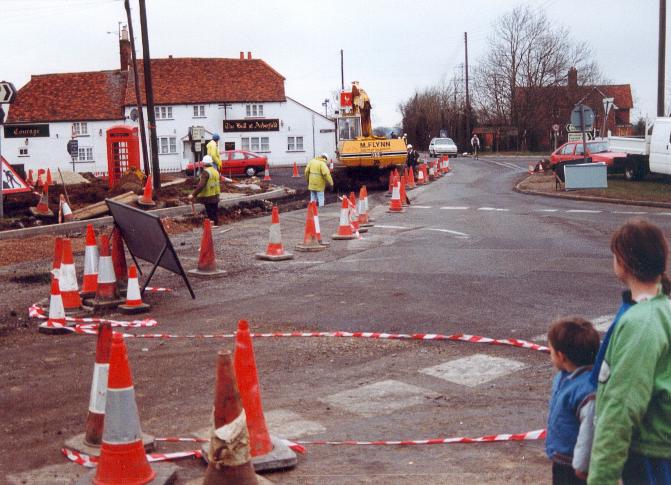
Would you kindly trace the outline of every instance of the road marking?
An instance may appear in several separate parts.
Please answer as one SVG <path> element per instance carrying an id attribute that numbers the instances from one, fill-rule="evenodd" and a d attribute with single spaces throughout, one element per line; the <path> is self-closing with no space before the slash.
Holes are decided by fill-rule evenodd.
<path id="1" fill-rule="evenodd" d="M 526 367 L 526 364 L 518 361 L 481 354 L 475 354 L 475 355 L 445 362 L 436 366 L 425 368 L 420 370 L 421 373 L 466 386 L 470 387 L 474 387 L 501 377 Z"/>
<path id="2" fill-rule="evenodd" d="M 594 214 L 603 212 L 600 210 L 585 210 L 571 209 L 573 210 L 568 210 L 565 212 L 570 213 L 594 213 Z"/>
<path id="3" fill-rule="evenodd" d="M 505 212 L 509 211 L 509 209 L 505 208 L 483 207 L 481 207 L 476 210 L 483 211 L 494 211 Z"/>
<path id="4" fill-rule="evenodd" d="M 611 213 L 618 214 L 638 215 L 648 214 L 644 211 L 614 211 Z"/>
<path id="5" fill-rule="evenodd" d="M 444 206 L 439 208 L 442 210 L 466 210 L 470 208 L 469 206 Z"/>
<path id="6" fill-rule="evenodd" d="M 427 398 L 435 398 L 439 395 L 432 391 L 394 380 L 386 380 L 333 394 L 320 399 L 321 401 L 352 413 L 367 417 L 371 417 L 379 415 L 392 414 L 402 409 L 424 403 Z"/>
<path id="7" fill-rule="evenodd" d="M 445 233 L 455 235 L 461 238 L 468 238 L 469 236 L 470 235 L 460 232 L 446 229 L 434 228 L 426 228 L 426 230 Z"/>
<path id="8" fill-rule="evenodd" d="M 614 319 L 616 315 L 612 314 L 613 315 L 606 315 L 602 316 L 592 319 L 592 322 L 597 331 L 602 332 L 606 332 Z"/>
<path id="9" fill-rule="evenodd" d="M 431 206 L 413 205 L 412 205 L 408 207 L 419 209 L 430 209 L 433 207 Z"/>
<path id="10" fill-rule="evenodd" d="M 276 410 L 266 411 L 264 414 L 267 425 L 271 432 L 276 436 L 284 437 L 290 439 L 294 439 L 309 435 L 319 434 L 327 430 L 318 422 L 304 419 L 302 416 L 289 410 L 278 409 Z"/>
<path id="11" fill-rule="evenodd" d="M 538 209 L 534 211 L 537 212 L 558 212 L 558 209 Z"/>
<path id="12" fill-rule="evenodd" d="M 671 216 L 671 212 L 656 212 L 658 213 L 653 213 L 657 215 Z"/>
<path id="13" fill-rule="evenodd" d="M 407 227 L 403 226 L 385 225 L 379 225 L 377 223 L 374 227 L 378 228 L 389 229 L 410 229 Z"/>
<path id="14" fill-rule="evenodd" d="M 493 163 L 497 164 L 497 165 L 516 170 L 521 170 L 521 167 L 518 166 L 509 162 L 502 162 L 494 161 Z M 527 169 L 523 170 L 526 171 L 526 170 Z"/>

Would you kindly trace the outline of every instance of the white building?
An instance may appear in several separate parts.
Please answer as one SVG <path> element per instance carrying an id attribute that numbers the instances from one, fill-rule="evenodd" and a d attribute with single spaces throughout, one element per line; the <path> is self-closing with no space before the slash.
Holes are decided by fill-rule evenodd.
<path id="1" fill-rule="evenodd" d="M 284 77 L 263 61 L 241 54 L 239 58 L 181 58 L 153 59 L 151 63 L 160 165 L 162 171 L 179 170 L 195 158 L 190 137 L 190 127 L 202 126 L 206 143 L 214 133 L 218 133 L 220 150 L 243 149 L 266 155 L 271 166 L 303 164 L 324 151 L 334 158 L 335 146 L 334 122 L 284 94 Z M 9 108 L 7 119 L 2 131 L 2 155 L 13 165 L 23 165 L 24 170 L 44 168 L 74 170 L 80 172 L 108 172 L 107 129 L 120 125 L 138 127 L 134 80 L 127 34 L 123 31 L 120 46 L 121 69 L 111 71 L 34 75 L 28 83 L 19 90 L 15 101 Z M 138 69 L 143 107 L 145 104 L 143 63 L 138 59 Z M 73 137 L 78 141 L 78 155 L 73 159 L 68 152 L 67 143 Z"/>

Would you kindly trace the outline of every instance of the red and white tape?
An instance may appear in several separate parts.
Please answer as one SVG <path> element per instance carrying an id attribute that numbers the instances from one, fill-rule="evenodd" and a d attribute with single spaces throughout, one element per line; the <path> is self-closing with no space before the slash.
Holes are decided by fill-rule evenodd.
<path id="1" fill-rule="evenodd" d="M 198 458 L 202 457 L 202 450 L 190 450 L 186 451 L 169 453 L 157 453 L 147 454 L 147 459 L 150 463 L 153 462 L 170 461 L 189 457 Z M 92 468 L 96 466 L 99 458 L 82 453 L 66 448 L 62 448 L 61 451 L 68 460 L 88 468 Z"/>
<path id="2" fill-rule="evenodd" d="M 146 287 L 144 291 L 147 292 L 157 293 L 166 292 L 170 292 L 174 291 L 170 288 L 156 287 Z"/>
<path id="3" fill-rule="evenodd" d="M 68 322 L 78 323 L 80 327 L 88 327 L 92 328 L 96 326 L 96 324 L 108 322 L 114 327 L 140 328 L 143 327 L 154 327 L 159 323 L 153 319 L 148 319 L 128 321 L 122 321 L 99 318 L 79 318 L 66 316 L 65 319 Z M 29 317 L 34 318 L 47 319 L 48 317 L 44 309 L 34 303 L 29 309 Z"/>

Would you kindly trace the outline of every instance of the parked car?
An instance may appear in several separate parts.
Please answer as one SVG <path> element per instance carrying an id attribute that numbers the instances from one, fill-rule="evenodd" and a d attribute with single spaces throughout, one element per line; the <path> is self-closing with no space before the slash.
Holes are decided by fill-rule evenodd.
<path id="1" fill-rule="evenodd" d="M 260 172 L 264 171 L 267 161 L 267 157 L 252 152 L 241 150 L 220 151 L 220 155 L 222 164 L 220 172 L 224 175 L 245 175 L 251 177 Z M 185 170 L 187 175 L 193 175 L 194 167 L 203 168 L 202 162 L 195 163 L 189 161 Z"/>
<path id="2" fill-rule="evenodd" d="M 624 169 L 624 162 L 627 154 L 620 152 L 613 152 L 609 150 L 609 146 L 607 141 L 594 140 L 587 142 L 587 154 L 584 153 L 583 141 L 568 142 L 562 145 L 550 155 L 550 165 L 552 169 L 563 162 L 567 162 L 575 160 L 580 160 L 589 157 L 593 163 L 603 162 L 607 165 L 609 172 L 622 172 Z"/>
<path id="3" fill-rule="evenodd" d="M 458 156 L 458 149 L 454 141 L 450 138 L 433 138 L 430 143 L 429 148 L 429 155 L 433 157 L 441 155 Z"/>

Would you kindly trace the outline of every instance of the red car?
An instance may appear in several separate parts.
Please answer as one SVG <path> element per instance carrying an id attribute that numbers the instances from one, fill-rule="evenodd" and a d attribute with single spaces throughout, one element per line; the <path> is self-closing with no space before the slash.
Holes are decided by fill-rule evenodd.
<path id="1" fill-rule="evenodd" d="M 624 168 L 624 161 L 627 155 L 626 153 L 614 152 L 609 151 L 608 144 L 606 141 L 587 141 L 587 157 L 591 157 L 593 163 L 604 162 L 608 167 L 608 172 L 621 172 Z M 561 146 L 550 155 L 550 165 L 553 167 L 562 162 L 585 158 L 583 142 L 567 142 Z"/>
<path id="2" fill-rule="evenodd" d="M 245 175 L 251 177 L 260 172 L 264 171 L 267 161 L 267 157 L 248 151 L 239 150 L 221 151 L 220 156 L 222 164 L 220 173 L 224 175 Z M 187 175 L 192 175 L 194 170 L 194 162 L 189 162 L 185 170 Z M 203 167 L 202 162 L 199 162 L 195 165 L 198 169 Z"/>

